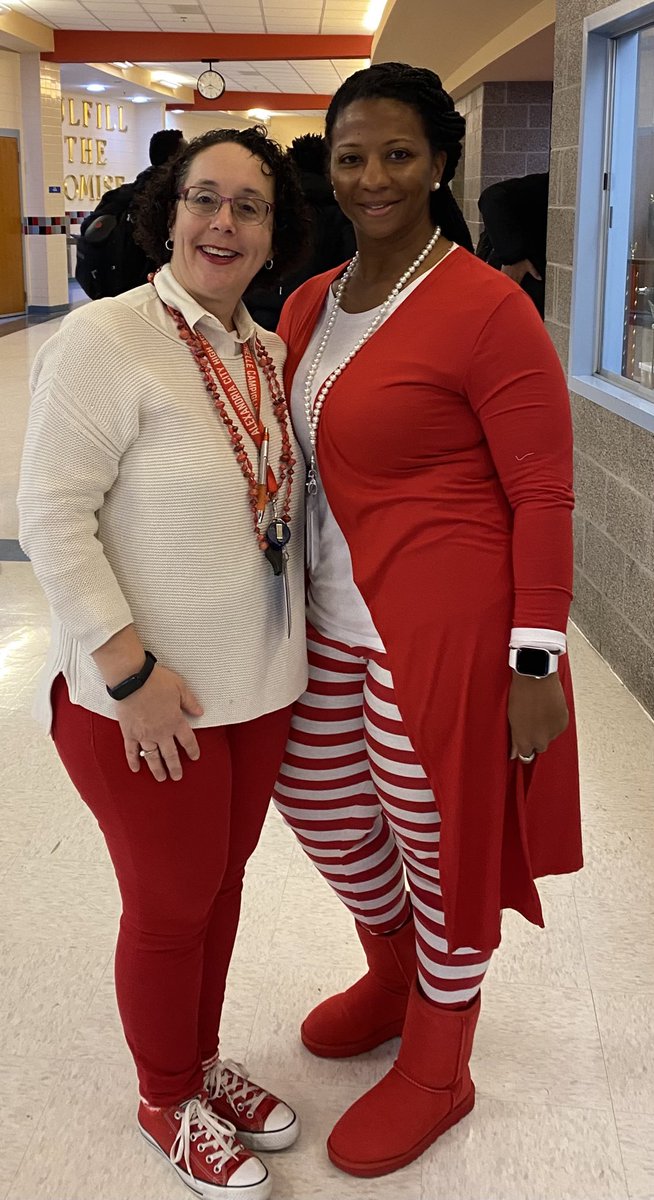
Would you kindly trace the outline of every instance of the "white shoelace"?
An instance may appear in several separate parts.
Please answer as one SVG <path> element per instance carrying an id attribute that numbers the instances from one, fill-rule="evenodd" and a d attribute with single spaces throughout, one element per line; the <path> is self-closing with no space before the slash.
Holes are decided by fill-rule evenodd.
<path id="1" fill-rule="evenodd" d="M 240 1151 L 240 1145 L 237 1141 L 235 1127 L 229 1122 L 222 1120 L 206 1107 L 198 1097 L 194 1097 L 177 1111 L 176 1116 L 181 1114 L 181 1125 L 171 1148 L 170 1159 L 175 1165 L 183 1160 L 189 1174 L 194 1178 L 190 1162 L 191 1143 L 195 1143 L 200 1154 L 209 1148 L 213 1152 L 206 1155 L 206 1163 L 215 1164 L 214 1169 L 217 1173 L 230 1159 L 236 1159 L 239 1153 L 234 1148 L 235 1141 Z"/>
<path id="2" fill-rule="evenodd" d="M 205 1077 L 205 1086 L 210 1096 L 217 1097 L 220 1093 L 224 1094 L 232 1105 L 239 1111 L 248 1103 L 248 1118 L 252 1118 L 261 1102 L 265 1099 L 266 1093 L 255 1085 L 247 1078 L 246 1069 L 243 1065 L 229 1060 L 222 1062 L 218 1059 L 209 1069 Z"/>

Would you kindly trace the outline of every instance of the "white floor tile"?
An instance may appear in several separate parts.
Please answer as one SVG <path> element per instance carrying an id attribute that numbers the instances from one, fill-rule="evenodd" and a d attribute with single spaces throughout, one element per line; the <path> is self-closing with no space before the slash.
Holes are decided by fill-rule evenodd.
<path id="1" fill-rule="evenodd" d="M 588 971 L 592 985 L 598 989 L 635 991 L 642 990 L 654 991 L 654 906 L 645 902 L 632 909 L 616 908 L 609 904 L 576 898 Z"/>
<path id="2" fill-rule="evenodd" d="M 579 922 L 573 897 L 545 891 L 540 887 L 546 928 L 536 927 L 523 920 L 517 913 L 507 910 L 502 917 L 502 943 L 493 956 L 489 973 L 497 982 L 520 983 L 535 986 L 571 988 L 589 988 L 589 983 Z"/>
<path id="3" fill-rule="evenodd" d="M 175 1174 L 162 1157 L 149 1147 L 137 1130 L 135 1090 L 131 1072 L 123 1066 L 107 1062 L 100 1056 L 93 1059 L 80 1059 L 67 1062 L 33 1134 L 29 1147 L 8 1194 L 8 1200 L 100 1200 L 127 1200 L 137 1196 L 141 1200 L 181 1200 L 185 1193 Z M 83 1164 L 80 1160 L 80 1138 L 86 1140 L 87 1150 Z"/>
<path id="4" fill-rule="evenodd" d="M 92 1000 L 107 965 L 110 956 L 105 946 L 75 944 L 58 937 L 55 941 L 12 939 L 5 935 L 0 938 L 0 1053 L 61 1059 L 67 1055 L 77 1027 Z"/>
<path id="5" fill-rule="evenodd" d="M 629 1192 L 630 1200 L 650 1200 L 654 1195 L 654 1115 L 642 1116 L 621 1112 L 616 1112 L 616 1121 Z"/>
<path id="6" fill-rule="evenodd" d="M 495 1100 L 479 1094 L 472 1114 L 446 1135 L 424 1156 L 422 1200 L 624 1200 L 628 1196 L 613 1114 L 554 1105 L 521 1103 Z"/>
<path id="7" fill-rule="evenodd" d="M 489 979 L 485 988 L 473 1055 L 473 1076 L 480 1091 L 497 1099 L 523 1100 L 605 1110 L 611 1106 L 605 1065 L 590 989 L 531 987 Z"/>
<path id="8" fill-rule="evenodd" d="M 14 1178 L 49 1100 L 49 1096 L 61 1070 L 61 1063 L 54 1059 L 46 1059 L 40 1056 L 22 1057 L 7 1052 L 0 1055 L 0 1094 L 3 1098 L 3 1151 L 0 1157 L 0 1195 L 4 1195 Z"/>
<path id="9" fill-rule="evenodd" d="M 654 989 L 648 993 L 628 992 L 605 992 L 598 989 L 593 993 L 613 1103 L 616 1109 L 635 1114 L 654 1116 Z"/>

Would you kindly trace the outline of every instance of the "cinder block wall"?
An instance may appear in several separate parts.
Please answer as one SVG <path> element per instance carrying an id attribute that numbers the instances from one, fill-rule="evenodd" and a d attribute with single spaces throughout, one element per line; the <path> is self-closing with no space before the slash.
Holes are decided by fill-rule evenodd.
<path id="1" fill-rule="evenodd" d="M 573 392 L 571 399 L 575 429 L 577 510 L 575 515 L 576 565 L 574 620 L 648 711 L 654 714 L 654 435 Z M 566 369 L 568 361 L 579 131 L 583 17 L 606 6 L 604 0 L 576 0 L 559 8 L 556 27 L 546 309 L 547 326 Z"/>
<path id="2" fill-rule="evenodd" d="M 455 181 L 455 193 L 460 201 L 475 245 L 481 232 L 480 216 L 477 203 L 481 190 L 499 180 L 547 170 L 549 163 L 550 129 L 552 86 L 550 82 L 488 82 L 457 102 L 457 107 L 467 119 L 463 167 L 460 180 Z"/>

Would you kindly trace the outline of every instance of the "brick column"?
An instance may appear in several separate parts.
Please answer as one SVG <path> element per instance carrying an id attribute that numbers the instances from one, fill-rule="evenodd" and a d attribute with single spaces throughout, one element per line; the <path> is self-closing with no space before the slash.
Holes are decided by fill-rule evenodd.
<path id="1" fill-rule="evenodd" d="M 56 64 L 41 63 L 37 53 L 21 55 L 21 81 L 23 128 L 22 152 L 23 156 L 23 212 L 26 252 L 26 283 L 29 308 L 56 309 L 68 305 L 68 281 L 66 243 L 66 227 L 62 186 L 61 111 L 60 69 Z"/>

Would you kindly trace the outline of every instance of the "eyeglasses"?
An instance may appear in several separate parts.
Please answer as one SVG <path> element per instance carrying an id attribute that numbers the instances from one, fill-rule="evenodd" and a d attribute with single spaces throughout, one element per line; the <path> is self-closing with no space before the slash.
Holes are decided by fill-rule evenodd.
<path id="1" fill-rule="evenodd" d="M 230 203 L 235 220 L 241 224 L 262 225 L 274 207 L 273 204 L 255 197 L 243 196 L 232 197 L 224 196 L 208 188 L 197 186 L 185 188 L 177 197 L 183 200 L 187 210 L 193 214 L 208 217 L 212 216 L 219 212 L 225 202 Z"/>

